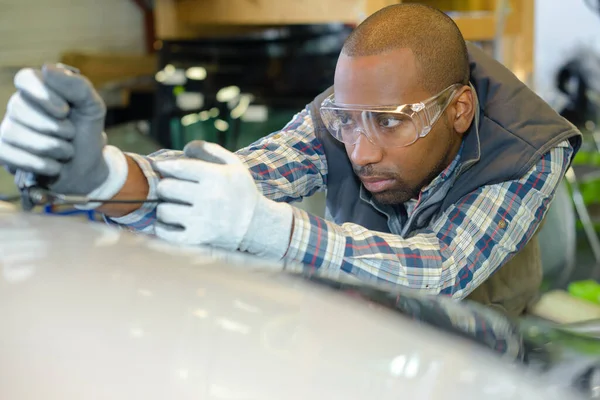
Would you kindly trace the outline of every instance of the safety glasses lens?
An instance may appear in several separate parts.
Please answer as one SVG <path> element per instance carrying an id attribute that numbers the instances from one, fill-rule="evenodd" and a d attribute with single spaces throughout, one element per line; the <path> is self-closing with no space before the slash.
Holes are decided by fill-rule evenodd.
<path id="1" fill-rule="evenodd" d="M 373 142 L 385 147 L 399 147 L 408 145 L 414 142 L 418 136 L 416 126 L 412 118 L 408 115 L 401 113 L 397 113 L 366 111 L 354 111 L 339 109 L 322 109 L 321 112 L 323 121 L 329 132 L 338 140 L 347 144 L 355 144 L 361 134 L 365 134 Z"/>

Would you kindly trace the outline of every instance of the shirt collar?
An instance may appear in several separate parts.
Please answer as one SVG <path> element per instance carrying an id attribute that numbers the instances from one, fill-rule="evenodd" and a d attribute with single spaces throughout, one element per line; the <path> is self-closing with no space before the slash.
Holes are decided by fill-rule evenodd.
<path id="1" fill-rule="evenodd" d="M 464 144 L 464 140 L 461 145 L 457 154 L 451 163 L 439 174 L 426 186 L 421 190 L 421 194 L 428 192 L 432 189 L 446 181 L 454 172 L 457 168 L 460 163 L 461 157 L 463 152 Z"/>

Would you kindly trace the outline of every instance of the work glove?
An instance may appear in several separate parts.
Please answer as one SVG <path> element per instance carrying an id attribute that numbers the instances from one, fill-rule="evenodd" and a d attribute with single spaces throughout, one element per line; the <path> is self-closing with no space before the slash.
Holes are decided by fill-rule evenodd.
<path id="1" fill-rule="evenodd" d="M 17 170 L 26 171 L 45 181 L 50 190 L 63 194 L 85 195 L 96 198 L 112 198 L 122 188 L 127 176 L 127 162 L 123 153 L 112 146 L 106 146 L 106 136 L 103 131 L 106 106 L 86 78 L 66 67 L 46 64 L 41 70 L 23 69 L 16 74 L 14 81 L 17 91 L 9 100 L 5 117 L 0 126 L 0 163 L 13 173 Z"/>
<path id="2" fill-rule="evenodd" d="M 192 141 L 184 149 L 185 158 L 156 162 L 155 167 L 162 177 L 157 186 L 157 195 L 165 202 L 158 205 L 157 212 L 156 235 L 168 241 L 192 245 L 210 245 L 229 250 L 242 250 L 262 257 L 280 260 L 285 254 L 289 245 L 293 219 L 292 207 L 288 204 L 276 202 L 266 198 L 258 189 L 254 180 L 247 168 L 236 155 L 216 144 L 200 141 Z"/>

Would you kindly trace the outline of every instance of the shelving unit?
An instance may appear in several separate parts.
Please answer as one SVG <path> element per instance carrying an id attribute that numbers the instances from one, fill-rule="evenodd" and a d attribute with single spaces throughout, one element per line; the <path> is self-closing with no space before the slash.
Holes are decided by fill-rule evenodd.
<path id="1" fill-rule="evenodd" d="M 189 81 L 176 90 L 202 94 L 203 102 L 202 109 L 226 107 L 214 99 L 217 90 L 228 85 L 235 85 L 244 92 L 253 94 L 253 104 L 274 109 L 281 108 L 284 101 L 291 101 L 289 109 L 301 108 L 317 94 L 329 86 L 339 51 L 348 32 L 372 13 L 388 5 L 397 4 L 397 0 L 155 0 L 155 18 L 157 67 L 160 72 L 168 67 L 177 68 L 182 71 L 195 65 L 201 65 L 209 71 L 211 79 L 200 82 Z M 526 81 L 533 70 L 533 56 L 526 49 L 533 44 L 533 0 L 425 0 L 420 1 L 440 8 L 454 18 L 465 39 L 492 45 L 494 55 Z M 173 86 L 158 83 L 154 111 L 153 135 L 165 146 L 170 147 L 186 140 L 186 126 L 207 126 L 214 121 L 200 119 L 202 110 L 180 107 Z M 304 33 L 323 29 L 342 29 L 346 32 L 333 51 L 327 50 L 318 56 L 302 41 L 286 45 L 285 40 L 298 41 Z M 218 141 L 237 143 L 236 132 L 240 130 L 238 120 L 227 122 L 227 134 L 217 132 Z M 265 35 L 265 27 L 279 28 L 287 26 L 283 31 L 295 30 L 294 39 L 279 39 L 280 29 L 273 30 L 274 36 Z M 315 68 L 312 78 L 328 76 L 325 81 L 318 79 L 310 85 L 302 72 Z M 253 66 L 246 65 L 242 59 L 251 55 L 257 60 Z M 322 64 L 299 61 L 314 55 Z M 245 65 L 242 73 L 228 73 L 229 69 L 242 70 L 236 65 Z M 306 82 L 302 87 L 285 84 L 294 81 Z M 244 35 L 240 43 L 240 34 L 261 31 L 261 35 Z M 314 41 L 321 34 L 313 32 L 314 37 L 306 38 L 308 42 Z M 227 109 L 219 109 L 218 115 L 230 115 Z M 289 71 L 291 77 L 285 77 L 281 71 Z M 258 60 L 259 55 L 264 58 L 262 65 Z M 529 4 L 531 13 L 525 13 Z"/>

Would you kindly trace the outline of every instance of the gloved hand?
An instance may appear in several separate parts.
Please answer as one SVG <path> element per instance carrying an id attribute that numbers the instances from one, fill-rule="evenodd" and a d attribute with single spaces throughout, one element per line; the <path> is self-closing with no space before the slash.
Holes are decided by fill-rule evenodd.
<path id="1" fill-rule="evenodd" d="M 184 149 L 185 158 L 157 162 L 155 167 L 163 178 L 157 185 L 157 195 L 167 203 L 160 203 L 157 208 L 157 222 L 155 231 L 158 237 L 174 242 L 197 245 L 206 244 L 230 250 L 237 249 L 268 258 L 281 259 L 288 249 L 293 221 L 293 213 L 290 204 L 276 202 L 266 198 L 259 191 L 249 171 L 237 156 L 216 144 L 200 141 L 192 141 Z"/>
<path id="2" fill-rule="evenodd" d="M 0 161 L 9 171 L 22 170 L 50 179 L 49 189 L 58 193 L 84 195 L 92 197 L 111 198 L 122 188 L 127 176 L 127 162 L 123 153 L 112 146 L 106 146 L 106 137 L 103 131 L 106 108 L 102 100 L 86 78 L 68 69 L 46 64 L 41 70 L 23 69 L 17 73 L 14 80 L 17 91 L 9 101 L 6 115 L 0 126 Z"/>

